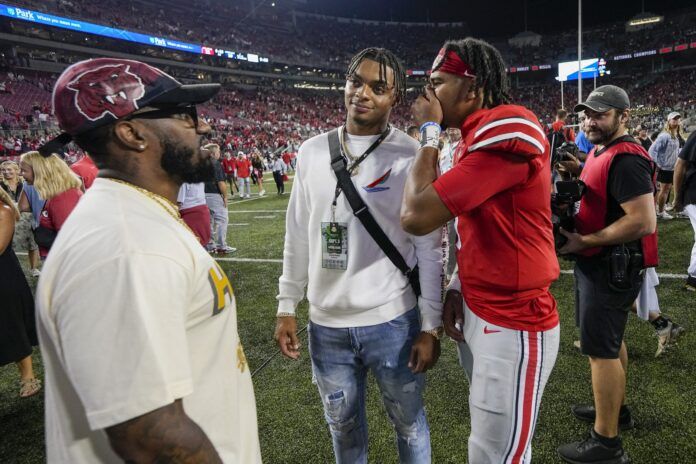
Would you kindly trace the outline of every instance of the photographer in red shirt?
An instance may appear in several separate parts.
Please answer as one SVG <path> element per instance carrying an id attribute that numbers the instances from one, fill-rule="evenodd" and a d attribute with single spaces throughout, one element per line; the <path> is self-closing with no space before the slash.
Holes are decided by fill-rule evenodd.
<path id="1" fill-rule="evenodd" d="M 594 405 L 573 405 L 572 412 L 580 420 L 594 424 L 586 440 L 564 444 L 558 448 L 559 456 L 566 462 L 621 464 L 629 462 L 618 431 L 635 426 L 630 410 L 624 403 L 628 355 L 623 339 L 629 311 L 640 291 L 644 278 L 644 269 L 657 266 L 658 259 L 655 204 L 655 164 L 643 146 L 626 132 L 630 114 L 630 101 L 625 89 L 611 85 L 605 85 L 592 90 L 586 101 L 573 108 L 576 112 L 585 111 L 587 139 L 594 145 L 580 174 L 585 189 L 575 216 L 575 232 L 560 230 L 568 240 L 558 253 L 575 255 L 576 320 L 580 330 L 581 352 L 588 356 L 591 370 Z"/>
<path id="2" fill-rule="evenodd" d="M 468 462 L 529 462 L 531 458 L 531 441 L 544 388 L 555 362 L 559 343 L 559 324 L 556 303 L 548 288 L 560 273 L 555 253 L 550 212 L 550 161 L 548 140 L 535 114 L 523 107 L 511 104 L 505 65 L 499 52 L 485 41 L 467 38 L 445 43 L 434 62 L 426 91 L 413 105 L 412 112 L 421 132 L 421 145 L 406 185 L 401 214 L 402 228 L 415 235 L 430 233 L 455 217 L 459 242 L 457 253 L 458 269 L 446 295 L 443 318 L 446 333 L 458 343 L 460 359 L 470 381 L 471 433 L 468 444 Z M 438 144 L 442 126 L 461 128 L 462 137 L 451 170 L 437 178 Z"/>

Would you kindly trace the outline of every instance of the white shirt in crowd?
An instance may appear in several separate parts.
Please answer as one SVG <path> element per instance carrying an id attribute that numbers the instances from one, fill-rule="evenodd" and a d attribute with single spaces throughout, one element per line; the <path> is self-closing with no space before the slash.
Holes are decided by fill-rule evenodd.
<path id="1" fill-rule="evenodd" d="M 359 171 L 352 179 L 370 211 L 410 267 L 419 265 L 422 296 L 418 301 L 407 279 L 386 256 L 353 213 L 344 195 L 338 198 L 335 221 L 347 224 L 348 238 L 347 270 L 322 269 L 322 246 L 321 223 L 331 221 L 331 205 L 337 181 L 331 167 L 327 133 L 321 134 L 306 141 L 299 149 L 295 178 L 287 212 L 283 267 L 283 273 L 279 280 L 278 312 L 293 312 L 304 295 L 305 285 L 310 306 L 310 319 L 317 324 L 330 327 L 354 327 L 380 324 L 394 319 L 419 304 L 423 331 L 441 326 L 441 285 L 442 263 L 439 229 L 423 237 L 412 236 L 403 231 L 400 225 L 400 210 L 405 182 L 418 149 L 418 143 L 401 131 L 393 128 L 381 145 L 360 164 Z M 349 151 L 355 156 L 361 155 L 379 136 L 346 136 Z M 373 187 L 368 187 L 382 177 L 383 182 Z"/>
<path id="2" fill-rule="evenodd" d="M 280 171 L 281 173 L 285 173 L 287 169 L 287 167 L 283 160 L 280 158 L 277 159 L 272 162 L 272 171 Z"/>
<path id="3" fill-rule="evenodd" d="M 676 137 L 672 137 L 670 133 L 662 131 L 655 140 L 648 150 L 650 155 L 661 170 L 668 171 L 673 171 L 679 154 L 679 141 Z"/>
<path id="4" fill-rule="evenodd" d="M 177 201 L 180 205 L 180 209 L 183 210 L 189 209 L 197 206 L 206 205 L 205 191 L 203 182 L 199 183 L 185 183 L 181 185 L 177 198 Z"/>
<path id="5" fill-rule="evenodd" d="M 104 179 L 97 179 L 65 223 L 45 263 L 36 296 L 39 339 L 45 368 L 45 408 L 47 459 L 49 463 L 118 463 L 122 462 L 111 449 L 104 429 L 142 415 L 181 399 L 186 413 L 202 428 L 226 463 L 254 463 L 261 462 L 254 396 L 249 370 L 238 335 L 235 298 L 230 283 L 222 270 L 188 230 L 155 201 L 131 187 Z"/>

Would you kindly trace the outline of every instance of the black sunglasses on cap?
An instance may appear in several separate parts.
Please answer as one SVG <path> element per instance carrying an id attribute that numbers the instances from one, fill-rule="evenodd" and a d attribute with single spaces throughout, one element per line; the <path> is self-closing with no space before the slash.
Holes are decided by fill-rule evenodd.
<path id="1" fill-rule="evenodd" d="M 170 118 L 183 120 L 189 122 L 193 128 L 198 128 L 199 120 L 196 105 L 187 105 L 185 106 L 179 106 L 149 110 L 134 113 L 122 119 L 129 120 L 140 118 L 149 119 L 161 119 Z"/>

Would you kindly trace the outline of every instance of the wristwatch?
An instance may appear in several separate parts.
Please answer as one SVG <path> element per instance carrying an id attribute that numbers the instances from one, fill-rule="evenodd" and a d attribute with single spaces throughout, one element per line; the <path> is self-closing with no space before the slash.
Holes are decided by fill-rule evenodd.
<path id="1" fill-rule="evenodd" d="M 444 333 L 444 328 L 441 326 L 436 328 L 428 330 L 424 330 L 421 332 L 429 334 L 436 338 L 438 340 L 439 340 L 443 337 Z"/>

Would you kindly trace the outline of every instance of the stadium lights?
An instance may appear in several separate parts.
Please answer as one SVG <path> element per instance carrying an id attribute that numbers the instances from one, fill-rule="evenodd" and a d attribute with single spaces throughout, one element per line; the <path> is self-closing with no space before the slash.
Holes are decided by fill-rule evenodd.
<path id="1" fill-rule="evenodd" d="M 630 20 L 629 22 L 629 26 L 638 26 L 657 23 L 661 22 L 664 18 L 660 16 L 655 16 L 653 17 L 649 17 L 637 19 Z"/>

